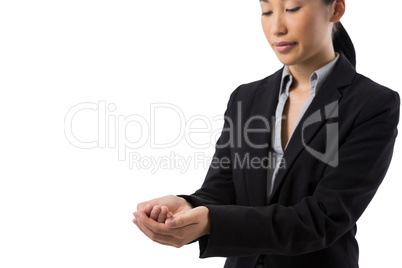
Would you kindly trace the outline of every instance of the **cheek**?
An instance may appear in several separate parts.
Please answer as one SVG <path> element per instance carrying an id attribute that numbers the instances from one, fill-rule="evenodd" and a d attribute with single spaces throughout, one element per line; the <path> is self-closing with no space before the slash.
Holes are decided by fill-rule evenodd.
<path id="1" fill-rule="evenodd" d="M 325 14 L 318 12 L 319 13 L 312 14 L 310 15 L 308 20 L 305 21 L 309 24 L 310 32 L 310 37 L 315 39 L 316 41 L 318 40 L 322 40 L 326 39 L 324 38 L 327 34 L 328 26 L 327 28 L 328 22 L 326 19 Z"/>
<path id="2" fill-rule="evenodd" d="M 297 39 L 301 40 L 307 47 L 311 44 L 316 44 L 317 40 L 321 40 L 323 35 L 323 23 L 318 17 L 314 15 L 306 14 L 306 15 L 292 23 L 292 29 L 294 34 L 297 35 Z"/>
<path id="3" fill-rule="evenodd" d="M 262 28 L 265 35 L 266 36 L 268 37 L 269 29 L 269 27 L 267 21 L 263 18 L 262 17 L 261 22 Z"/>
<path id="4" fill-rule="evenodd" d="M 271 46 L 271 42 L 270 37 L 271 37 L 270 30 L 270 26 L 268 22 L 263 18 L 262 18 L 261 22 L 263 31 L 266 38 L 270 44 Z"/>

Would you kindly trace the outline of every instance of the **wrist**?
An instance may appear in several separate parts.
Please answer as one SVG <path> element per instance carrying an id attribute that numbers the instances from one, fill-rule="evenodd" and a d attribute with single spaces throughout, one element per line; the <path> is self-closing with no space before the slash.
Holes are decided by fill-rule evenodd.
<path id="1" fill-rule="evenodd" d="M 194 208 L 198 206 L 191 197 L 190 195 L 177 195 L 177 197 L 184 199 L 191 208 Z"/>
<path id="2" fill-rule="evenodd" d="M 185 206 L 186 206 L 191 209 L 193 208 L 192 204 L 189 202 L 184 198 L 180 196 L 177 197 L 179 197 L 181 201 L 180 201 L 184 207 Z"/>

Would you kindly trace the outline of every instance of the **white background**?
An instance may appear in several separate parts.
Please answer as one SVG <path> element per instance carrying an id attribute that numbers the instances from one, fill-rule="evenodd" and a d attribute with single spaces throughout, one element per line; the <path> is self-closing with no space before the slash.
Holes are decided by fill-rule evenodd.
<path id="1" fill-rule="evenodd" d="M 150 103 L 170 103 L 180 108 L 187 120 L 192 116 L 201 114 L 209 118 L 223 114 L 230 94 L 238 85 L 260 79 L 279 69 L 281 65 L 269 47 L 260 27 L 260 9 L 258 1 L 187 1 L 183 0 L 123 1 L 107 1 L 72 0 L 68 1 L 1 1 L 0 8 L 0 217 L 0 267 L 223 267 L 224 258 L 198 259 L 198 243 L 178 249 L 159 245 L 146 238 L 131 222 L 137 203 L 166 194 L 190 194 L 200 187 L 208 167 L 193 166 L 182 173 L 175 167 L 157 170 L 130 168 L 128 161 L 118 161 L 118 148 L 113 148 L 113 142 L 105 144 L 105 148 L 81 149 L 72 145 L 65 136 L 65 116 L 72 107 L 83 102 L 114 104 L 117 109 L 107 113 L 111 120 L 136 115 L 150 122 Z M 367 0 L 363 1 L 347 1 L 347 11 L 342 21 L 352 38 L 357 51 L 358 71 L 379 83 L 400 92 L 400 2 Z M 358 235 L 361 267 L 401 267 L 400 248 L 402 219 L 400 211 L 402 183 L 400 179 L 402 146 L 398 139 L 392 163 L 384 181 L 372 202 L 358 222 Z M 171 151 L 181 156 L 192 157 L 197 151 L 212 157 L 213 145 L 203 149 L 193 148 L 183 138 L 176 146 L 163 149 L 153 149 L 149 142 L 137 149 L 126 149 L 146 157 L 168 156 Z M 98 113 L 88 110 L 76 115 L 72 128 L 76 137 L 84 141 L 97 139 Z M 156 122 L 156 138 L 161 140 L 176 136 L 180 123 L 174 113 L 168 111 L 160 114 Z M 140 129 L 139 124 L 131 123 L 121 134 L 131 137 L 131 141 L 147 137 L 148 130 Z M 209 134 L 194 135 L 194 140 L 203 141 Z M 221 128 L 221 122 L 214 122 L 214 129 Z M 113 126 L 106 125 L 107 130 L 113 133 Z"/>

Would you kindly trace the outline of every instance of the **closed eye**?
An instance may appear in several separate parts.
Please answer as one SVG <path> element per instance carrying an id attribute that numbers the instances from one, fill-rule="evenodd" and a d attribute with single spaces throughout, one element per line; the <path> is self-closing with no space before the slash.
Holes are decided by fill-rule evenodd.
<path id="1" fill-rule="evenodd" d="M 267 11 L 269 12 L 263 12 L 262 15 L 264 16 L 268 16 L 272 14 L 272 11 Z"/>
<path id="2" fill-rule="evenodd" d="M 301 7 L 295 7 L 297 8 L 290 9 L 286 9 L 286 11 L 290 12 L 294 12 L 298 11 Z"/>

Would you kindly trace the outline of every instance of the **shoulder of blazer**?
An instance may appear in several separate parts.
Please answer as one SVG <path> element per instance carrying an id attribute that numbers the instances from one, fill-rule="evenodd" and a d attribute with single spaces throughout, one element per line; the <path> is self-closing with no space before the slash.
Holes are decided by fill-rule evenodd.
<path id="1" fill-rule="evenodd" d="M 357 72 L 356 71 L 355 67 L 351 64 L 342 51 L 337 51 L 340 53 L 340 57 L 334 68 L 332 72 L 329 76 L 330 82 L 334 84 L 340 91 L 342 95 L 347 94 L 360 94 L 363 98 L 372 96 L 380 93 L 392 92 L 396 93 L 396 92 L 386 87 L 375 82 L 369 78 Z"/>
<path id="2" fill-rule="evenodd" d="M 275 90 L 279 92 L 279 85 L 283 69 L 283 67 L 274 73 L 262 79 L 248 83 L 242 84 L 235 89 L 232 93 L 233 100 L 240 100 L 244 101 L 251 100 L 259 93 L 266 90 L 271 91 L 272 94 Z"/>
<path id="3" fill-rule="evenodd" d="M 356 73 L 356 75 L 351 86 L 351 90 L 347 93 L 358 95 L 363 99 L 368 98 L 370 99 L 378 95 L 385 94 L 391 94 L 400 95 L 395 91 L 385 86 L 378 83 L 363 75 L 359 73 Z"/>
<path id="4" fill-rule="evenodd" d="M 332 74 L 330 75 L 330 79 L 335 83 L 339 90 L 342 96 L 350 100 L 355 98 L 363 106 L 369 102 L 374 101 L 378 98 L 389 98 L 394 100 L 391 102 L 399 102 L 399 94 L 395 91 L 374 81 L 367 77 L 357 72 L 354 67 L 346 58 L 341 51 L 340 64 L 335 66 Z"/>

